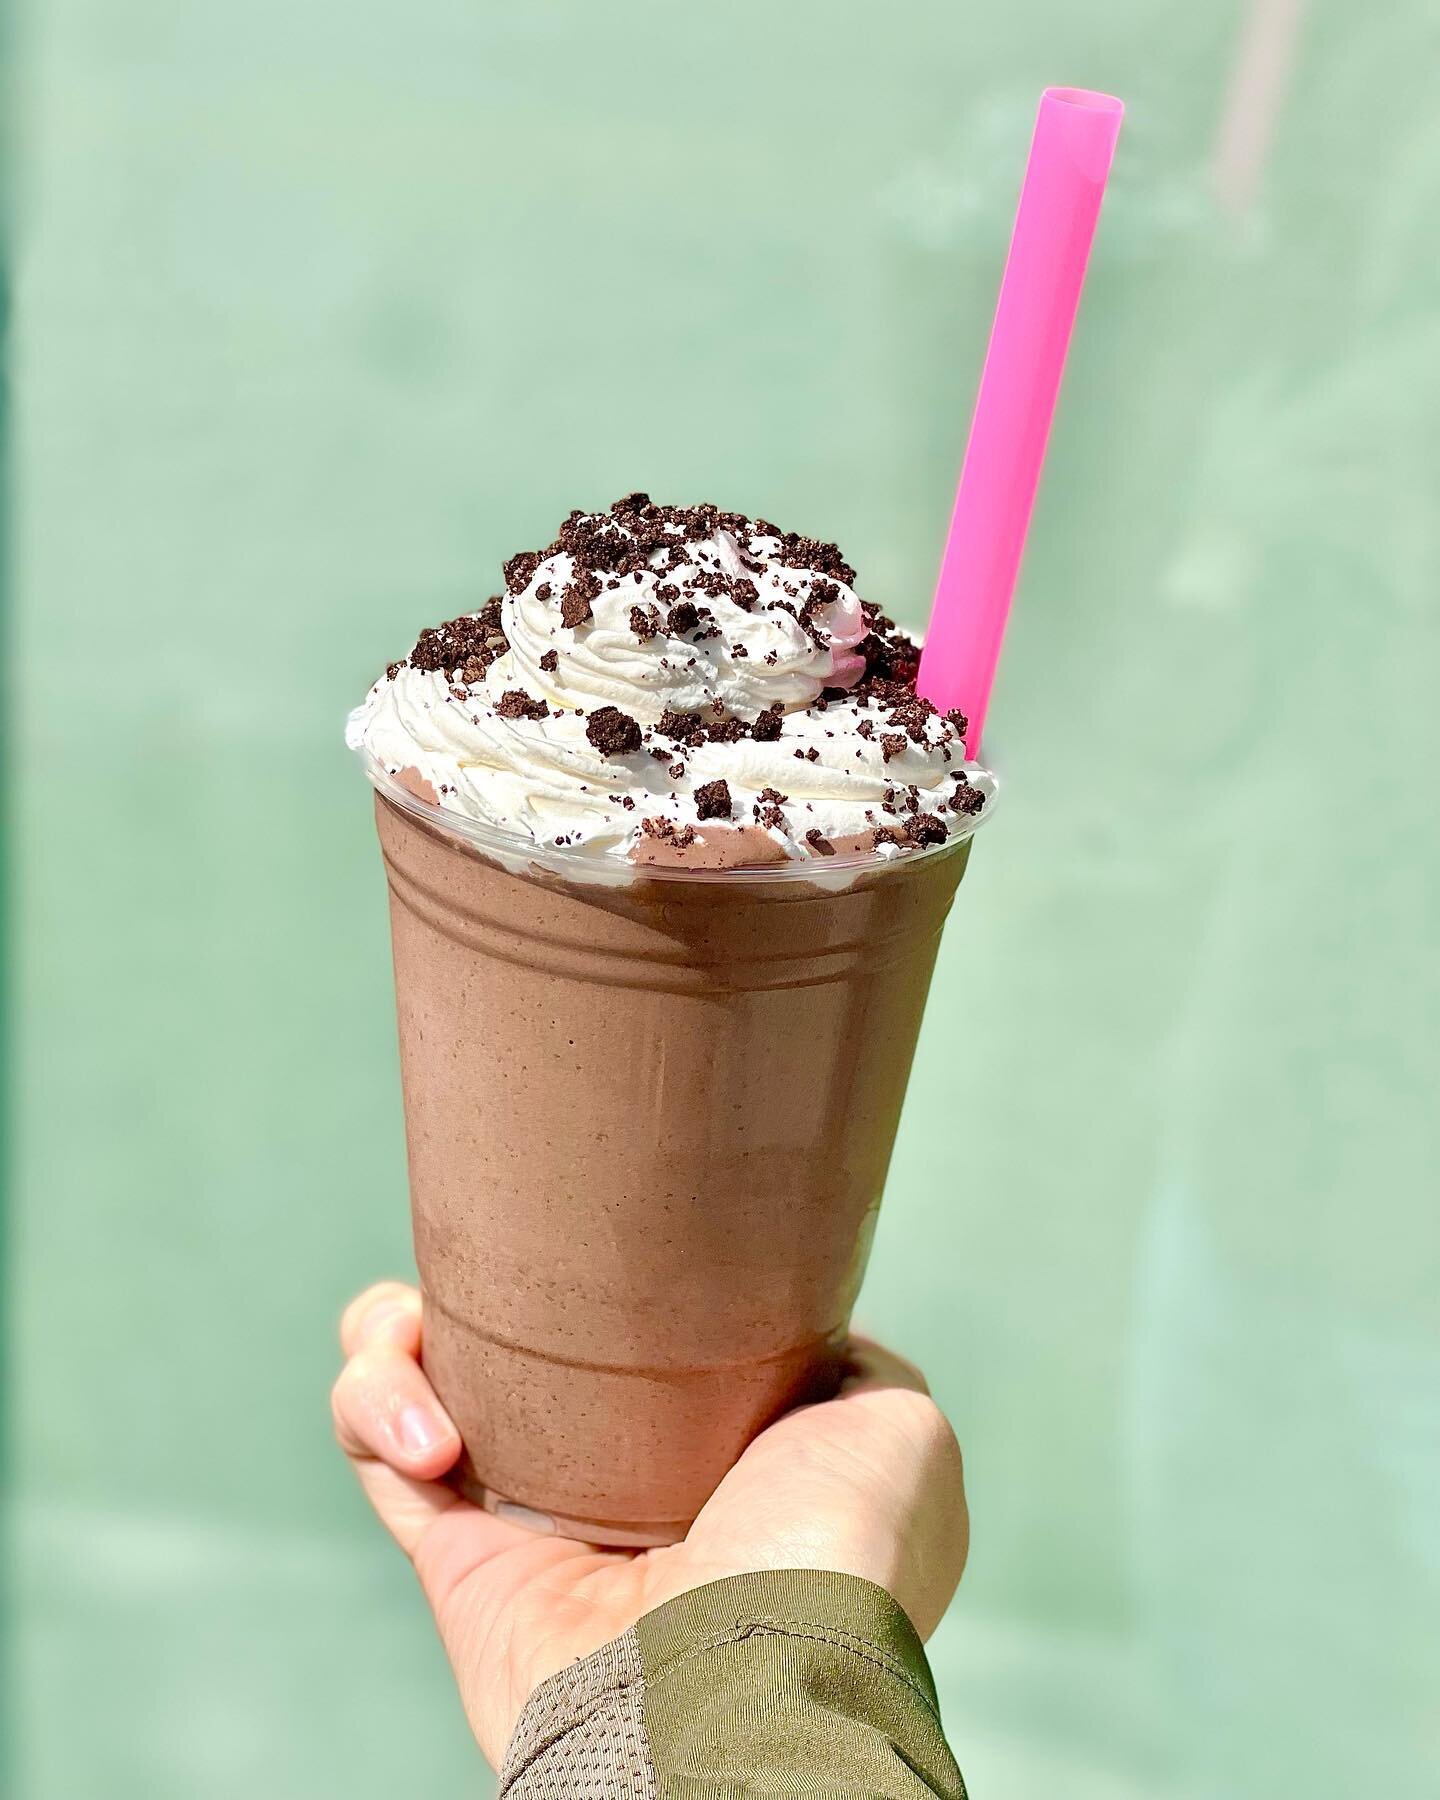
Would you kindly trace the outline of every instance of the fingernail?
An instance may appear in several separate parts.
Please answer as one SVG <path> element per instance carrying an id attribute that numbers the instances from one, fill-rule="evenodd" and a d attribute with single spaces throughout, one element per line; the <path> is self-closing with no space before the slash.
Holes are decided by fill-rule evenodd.
<path id="1" fill-rule="evenodd" d="M 440 1446 L 448 1436 L 446 1428 L 424 1406 L 413 1404 L 406 1407 L 400 1412 L 397 1423 L 399 1440 L 404 1449 L 415 1454 L 428 1452 Z"/>

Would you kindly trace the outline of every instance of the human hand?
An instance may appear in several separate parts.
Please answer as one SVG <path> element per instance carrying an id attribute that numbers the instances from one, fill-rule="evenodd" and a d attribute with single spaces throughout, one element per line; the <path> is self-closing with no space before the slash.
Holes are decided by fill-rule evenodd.
<path id="1" fill-rule="evenodd" d="M 439 1481 L 460 1455 L 460 1438 L 420 1367 L 421 1300 L 415 1288 L 387 1282 L 366 1290 L 345 1310 L 340 1331 L 346 1363 L 331 1395 L 336 1434 L 378 1516 L 413 1563 L 456 1676 L 467 1717 L 486 1756 L 498 1768 L 519 1713 L 540 1681 L 630 1629 L 643 1614 L 682 1593 L 723 1577 L 770 1569 L 824 1569 L 865 1577 L 893 1595 L 923 1638 L 938 1625 L 961 1577 L 969 1543 L 960 1446 L 916 1369 L 873 1343 L 852 1341 L 850 1371 L 836 1399 L 790 1412 L 757 1437 L 717 1488 L 681 1544 L 641 1551 L 600 1548 L 530 1530 L 482 1511 Z"/>

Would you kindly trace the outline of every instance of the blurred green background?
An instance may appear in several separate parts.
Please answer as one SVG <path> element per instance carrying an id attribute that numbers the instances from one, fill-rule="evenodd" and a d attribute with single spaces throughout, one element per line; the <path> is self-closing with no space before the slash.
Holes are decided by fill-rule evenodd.
<path id="1" fill-rule="evenodd" d="M 932 1649 L 948 1724 L 977 1800 L 1431 1797 L 1440 1750 L 1440 1238 L 1434 1201 L 1437 980 L 1437 455 L 1440 451 L 1440 137 L 1434 0 L 1148 0 L 734 4 L 336 0 L 47 0 L 13 29 L 21 159 L 11 173 L 15 1090 L 15 1199 L 10 1220 L 12 1771 L 15 1800 L 489 1793 L 408 1571 L 379 1537 L 327 1438 L 335 1313 L 355 1287 L 409 1265 L 383 889 L 362 783 L 340 748 L 342 714 L 417 629 L 491 592 L 499 559 L 629 488 L 751 509 L 843 542 L 867 594 L 924 619 L 1038 90 L 1048 81 L 1108 87 L 1130 103 L 991 724 L 1009 795 L 976 855 L 943 955 L 863 1311 L 867 1324 L 925 1363 L 966 1444 L 976 1528 L 971 1573 Z"/>

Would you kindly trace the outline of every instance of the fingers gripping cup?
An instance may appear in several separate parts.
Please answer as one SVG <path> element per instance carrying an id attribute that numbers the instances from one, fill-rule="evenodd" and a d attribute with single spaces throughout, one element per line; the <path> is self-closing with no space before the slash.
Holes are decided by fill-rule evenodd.
<path id="1" fill-rule="evenodd" d="M 915 646 L 853 592 L 854 575 L 834 549 L 713 508 L 672 509 L 633 495 L 606 515 L 572 515 L 555 545 L 507 564 L 507 594 L 427 634 L 352 716 L 350 735 L 370 774 L 389 889 L 415 1243 L 425 1302 L 424 1365 L 465 1440 L 458 1484 L 479 1502 L 545 1513 L 565 1533 L 604 1543 L 659 1544 L 678 1538 L 749 1440 L 787 1407 L 834 1392 L 852 1307 L 864 1269 L 941 930 L 994 784 L 963 752 L 964 722 L 915 697 Z"/>

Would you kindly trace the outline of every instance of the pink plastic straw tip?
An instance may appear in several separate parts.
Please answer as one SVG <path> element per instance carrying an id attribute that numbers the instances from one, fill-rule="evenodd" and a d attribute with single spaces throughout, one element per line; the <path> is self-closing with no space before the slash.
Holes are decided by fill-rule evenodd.
<path id="1" fill-rule="evenodd" d="M 1050 87 L 1042 91 L 1042 102 L 1053 101 L 1081 109 L 1111 114 L 1118 120 L 1124 113 L 1124 104 L 1118 98 L 1096 91 L 1067 87 Z"/>
<path id="2" fill-rule="evenodd" d="M 1055 111 L 1057 129 L 1063 130 L 1068 147 L 1077 160 L 1079 171 L 1086 179 L 1103 184 L 1107 179 L 1124 111 L 1123 102 L 1112 96 L 1088 90 L 1056 87 L 1043 90 L 1040 109 Z"/>
<path id="3" fill-rule="evenodd" d="M 1102 198 L 1124 109 L 1119 99 L 1072 88 L 1050 88 L 1043 93 L 942 564 L 918 680 L 919 692 L 945 710 L 958 709 L 968 715 L 967 754 L 976 755 Z"/>

